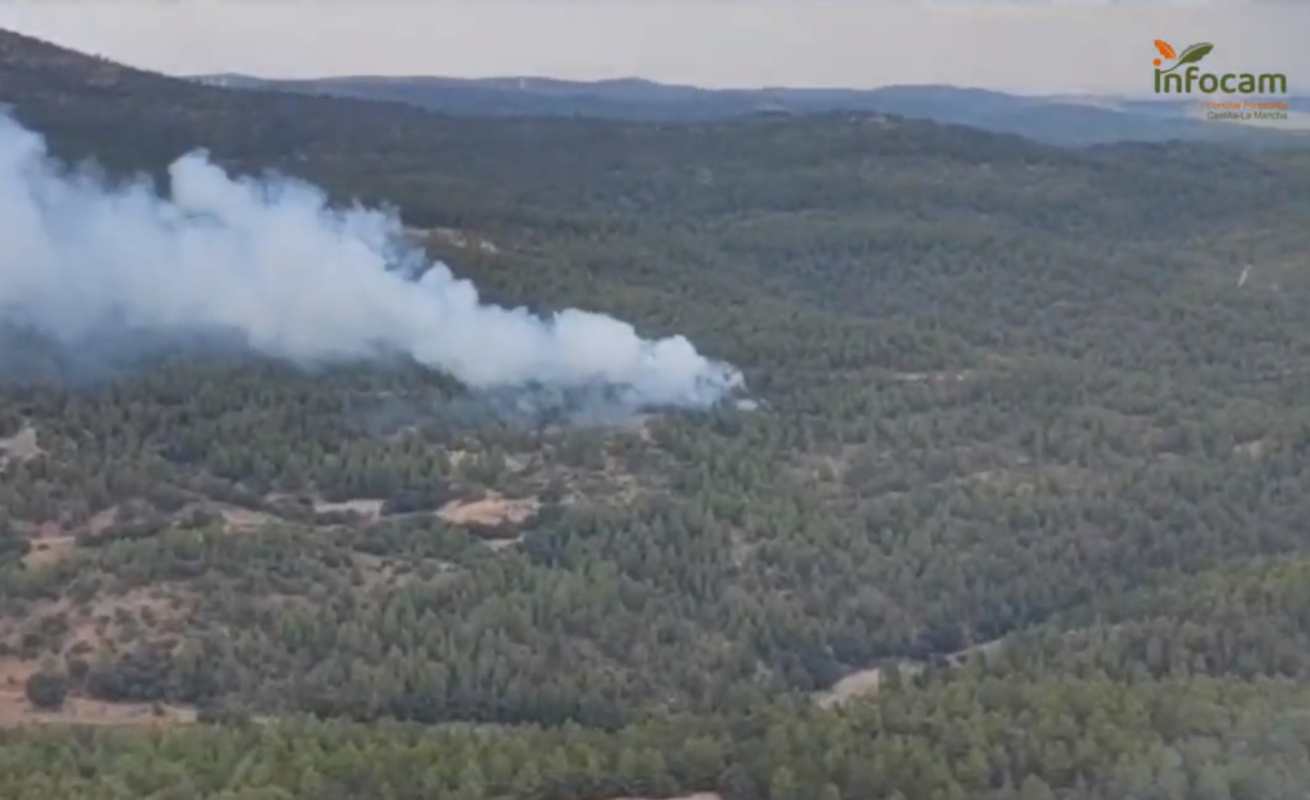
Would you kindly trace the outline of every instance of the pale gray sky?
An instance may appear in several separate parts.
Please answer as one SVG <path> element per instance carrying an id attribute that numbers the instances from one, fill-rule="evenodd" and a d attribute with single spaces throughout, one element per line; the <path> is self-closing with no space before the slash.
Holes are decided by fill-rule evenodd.
<path id="1" fill-rule="evenodd" d="M 868 87 L 899 83 L 948 83 L 1027 92 L 1108 92 L 1138 94 L 1150 91 L 1152 39 L 1163 38 L 1181 48 L 1195 41 L 1212 41 L 1217 47 L 1205 65 L 1215 71 L 1286 72 L 1294 93 L 1310 94 L 1310 3 L 1269 0 L 866 0 L 862 2 L 765 0 L 433 0 L 429 2 L 348 2 L 341 0 L 187 0 L 148 2 L 96 0 L 0 0 L 0 25 L 138 66 L 173 73 L 239 72 L 271 77 L 309 77 L 337 74 L 543 75 L 580 79 L 632 76 L 713 86 L 816 85 Z"/>

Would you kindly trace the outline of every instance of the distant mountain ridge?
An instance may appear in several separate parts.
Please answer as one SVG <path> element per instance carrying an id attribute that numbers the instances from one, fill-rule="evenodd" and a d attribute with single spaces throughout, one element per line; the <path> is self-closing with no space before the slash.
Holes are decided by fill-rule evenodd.
<path id="1" fill-rule="evenodd" d="M 1206 121 L 1192 116 L 1194 104 L 1088 96 L 1025 97 L 984 89 L 937 85 L 905 85 L 871 89 L 766 87 L 757 89 L 710 89 L 627 78 L 585 82 L 523 76 L 466 79 L 434 76 L 353 76 L 300 80 L 265 79 L 237 74 L 196 76 L 194 80 L 227 88 L 272 90 L 399 102 L 451 115 L 500 116 L 577 116 L 660 122 L 705 121 L 755 114 L 804 114 L 840 111 L 888 113 L 1017 134 L 1048 143 L 1077 146 L 1126 141 L 1160 141 L 1179 140 L 1271 145 L 1306 141 L 1307 135 L 1290 127 L 1285 131 Z M 1310 100 L 1296 97 L 1293 106 L 1310 112 Z"/>

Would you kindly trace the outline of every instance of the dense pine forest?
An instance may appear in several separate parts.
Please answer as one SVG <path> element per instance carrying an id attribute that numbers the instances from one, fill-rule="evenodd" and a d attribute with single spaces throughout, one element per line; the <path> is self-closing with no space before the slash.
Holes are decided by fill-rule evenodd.
<path id="1" fill-rule="evenodd" d="M 527 414 L 409 361 L 344 363 L 316 369 L 192 343 L 117 352 L 70 352 L 15 325 L 0 326 L 0 798 L 548 798 L 586 800 L 712 792 L 730 800 L 1300 799 L 1310 781 L 1310 281 L 1310 154 L 1176 143 L 1061 149 L 1014 137 L 872 113 L 680 123 L 445 117 L 400 105 L 208 87 L 133 70 L 0 31 L 0 101 L 71 166 L 93 159 L 109 180 L 166 179 L 167 163 L 198 146 L 238 174 L 274 170 L 325 185 L 335 200 L 394 206 L 416 242 L 503 304 L 613 312 L 650 336 L 680 333 L 743 371 L 750 401 L 600 420 L 548 408 Z"/>

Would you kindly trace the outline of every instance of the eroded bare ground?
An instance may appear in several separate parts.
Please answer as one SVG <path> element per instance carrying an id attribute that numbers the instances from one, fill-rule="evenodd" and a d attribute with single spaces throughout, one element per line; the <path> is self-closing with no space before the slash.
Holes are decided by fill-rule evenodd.
<path id="1" fill-rule="evenodd" d="M 29 602 L 0 622 L 0 670 L 0 726 L 53 723 L 158 725 L 194 721 L 194 709 L 150 703 L 111 702 L 70 694 L 61 710 L 43 711 L 32 708 L 25 695 L 25 680 L 47 663 L 64 670 L 71 661 L 92 659 L 96 653 L 112 653 L 145 641 L 166 642 L 179 633 L 196 599 L 179 586 L 165 584 L 118 593 L 100 592 L 81 604 L 67 597 Z"/>
<path id="2" fill-rule="evenodd" d="M 529 497 L 512 499 L 504 497 L 497 493 L 491 492 L 481 499 L 466 501 L 455 500 L 448 503 L 438 511 L 438 516 L 444 521 L 452 525 L 493 527 L 522 524 L 533 518 L 540 510 L 540 501 L 535 497 Z"/>
<path id="3" fill-rule="evenodd" d="M 663 798 L 627 797 L 614 798 L 613 800 L 722 800 L 722 796 L 717 793 L 709 792 L 686 795 L 682 795 L 677 797 Z"/>

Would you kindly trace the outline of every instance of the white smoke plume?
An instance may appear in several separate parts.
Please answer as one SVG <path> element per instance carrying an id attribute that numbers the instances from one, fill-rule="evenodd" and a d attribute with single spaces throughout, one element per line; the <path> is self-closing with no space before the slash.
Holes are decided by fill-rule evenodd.
<path id="1" fill-rule="evenodd" d="M 49 157 L 42 139 L 0 113 L 0 322 L 19 323 L 71 343 L 115 325 L 162 333 L 215 329 L 238 332 L 258 352 L 308 364 L 400 352 L 478 389 L 537 384 L 565 387 L 604 385 L 629 387 L 635 403 L 696 406 L 710 405 L 742 381 L 735 368 L 702 357 L 685 337 L 643 340 L 628 323 L 601 314 L 571 309 L 548 316 L 481 303 L 475 287 L 405 243 L 396 215 L 362 208 L 334 210 L 318 188 L 288 178 L 232 179 L 200 153 L 188 154 L 170 165 L 171 197 L 160 198 L 148 180 L 116 189 L 85 173 L 70 174 Z"/>

